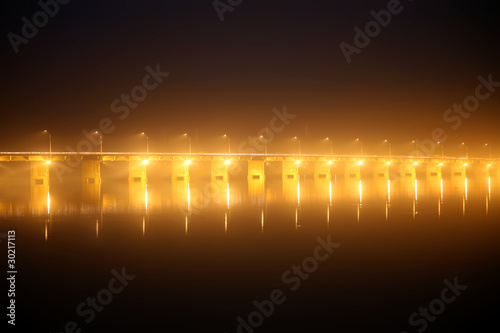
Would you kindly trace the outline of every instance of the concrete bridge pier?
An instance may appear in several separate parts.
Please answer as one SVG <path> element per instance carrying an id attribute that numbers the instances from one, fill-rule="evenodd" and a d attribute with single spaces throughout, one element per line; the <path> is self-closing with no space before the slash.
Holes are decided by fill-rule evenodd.
<path id="1" fill-rule="evenodd" d="M 97 159 L 90 160 L 88 159 L 82 159 L 82 200 L 85 202 L 98 202 L 100 198 L 101 184 L 100 165 L 101 161 Z"/>
<path id="2" fill-rule="evenodd" d="M 412 179 L 416 178 L 416 168 L 418 164 L 416 166 L 415 163 L 417 162 L 412 162 L 408 161 L 410 162 L 402 162 L 401 165 L 401 178 L 412 178 Z"/>
<path id="3" fill-rule="evenodd" d="M 128 179 L 130 183 L 147 183 L 147 164 L 150 162 L 146 159 L 142 159 L 138 158 L 134 159 L 131 158 L 129 161 L 129 177 Z"/>
<path id="4" fill-rule="evenodd" d="M 441 179 L 442 177 L 442 163 L 438 161 L 430 160 L 432 161 L 427 162 L 425 166 L 426 168 L 426 179 L 434 179 L 432 178 Z"/>
<path id="5" fill-rule="evenodd" d="M 285 180 L 298 180 L 299 176 L 298 165 L 299 167 L 300 161 L 295 159 L 287 158 L 282 163 L 282 179 Z"/>
<path id="6" fill-rule="evenodd" d="M 212 182 L 215 181 L 222 181 L 227 183 L 228 181 L 228 169 L 230 162 L 229 160 L 212 160 L 211 163 L 211 176 Z"/>
<path id="7" fill-rule="evenodd" d="M 361 177 L 361 172 L 362 162 L 360 161 L 354 160 L 350 160 L 345 163 L 345 178 L 348 179 L 358 179 L 358 181 Z"/>
<path id="8" fill-rule="evenodd" d="M 172 180 L 175 181 L 185 181 L 189 182 L 190 178 L 189 171 L 189 166 L 191 162 L 191 160 L 181 159 L 176 159 L 174 158 L 172 162 Z"/>
<path id="9" fill-rule="evenodd" d="M 325 180 L 329 181 L 331 178 L 331 171 L 329 162 L 325 160 L 324 161 L 322 160 L 323 161 L 318 161 L 314 162 L 315 168 L 314 177 L 315 181 L 317 179 Z"/>
<path id="10" fill-rule="evenodd" d="M 248 180 L 264 180 L 265 178 L 265 161 L 263 160 L 249 160 L 248 163 Z"/>
<path id="11" fill-rule="evenodd" d="M 382 179 L 386 180 L 389 179 L 389 168 L 390 166 L 387 161 L 382 161 L 384 162 L 378 162 L 374 164 L 373 169 L 373 175 L 374 179 Z"/>
<path id="12" fill-rule="evenodd" d="M 49 207 L 50 203 L 49 194 L 49 165 L 44 161 L 30 161 L 30 210 L 33 215 L 41 215 L 48 214 Z"/>

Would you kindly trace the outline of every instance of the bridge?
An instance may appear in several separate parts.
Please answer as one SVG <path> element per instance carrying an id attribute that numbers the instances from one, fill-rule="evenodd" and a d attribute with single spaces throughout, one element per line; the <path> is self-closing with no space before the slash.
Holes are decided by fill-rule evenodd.
<path id="1" fill-rule="evenodd" d="M 133 152 L 0 152 L 0 162 L 29 162 L 31 183 L 37 185 L 47 184 L 49 179 L 49 169 L 53 168 L 63 173 L 81 166 L 82 174 L 82 183 L 87 184 L 99 184 L 101 180 L 100 166 L 102 162 L 124 161 L 129 163 L 129 182 L 147 182 L 147 164 L 158 162 L 167 162 L 172 164 L 171 179 L 178 181 L 189 181 L 190 175 L 190 164 L 198 162 L 209 162 L 211 166 L 211 178 L 214 180 L 229 181 L 231 163 L 246 163 L 247 167 L 249 180 L 264 180 L 266 163 L 281 163 L 282 175 L 283 179 L 297 180 L 300 172 L 304 168 L 314 169 L 314 178 L 330 180 L 333 174 L 350 178 L 360 178 L 363 169 L 375 177 L 383 177 L 387 179 L 395 175 L 402 177 L 416 177 L 418 171 L 425 172 L 426 177 L 442 177 L 443 171 L 456 176 L 466 176 L 467 172 L 479 172 L 488 174 L 499 171 L 500 159 L 471 158 L 444 156 L 438 157 L 359 155 L 285 154 L 210 153 L 155 153 Z"/>

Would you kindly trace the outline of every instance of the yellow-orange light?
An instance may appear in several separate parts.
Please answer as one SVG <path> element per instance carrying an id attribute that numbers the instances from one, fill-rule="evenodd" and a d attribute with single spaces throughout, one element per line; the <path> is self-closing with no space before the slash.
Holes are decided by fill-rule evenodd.
<path id="1" fill-rule="evenodd" d="M 388 163 L 387 161 L 387 165 L 391 165 L 391 164 L 390 160 Z"/>
<path id="2" fill-rule="evenodd" d="M 363 163 L 363 161 L 359 161 L 358 160 L 357 165 L 362 165 Z"/>
<path id="3" fill-rule="evenodd" d="M 51 161 L 49 160 L 45 162 L 47 163 L 45 164 L 50 165 L 51 163 Z"/>
<path id="4" fill-rule="evenodd" d="M 144 160 L 142 163 L 144 165 L 146 165 L 150 162 L 148 160 Z"/>
<path id="5" fill-rule="evenodd" d="M 468 166 L 468 163 L 464 163 L 464 166 Z"/>
<path id="6" fill-rule="evenodd" d="M 443 163 L 440 163 L 440 166 L 443 166 Z"/>
<path id="7" fill-rule="evenodd" d="M 413 165 L 417 166 L 419 164 L 416 162 L 415 161 Z"/>
<path id="8" fill-rule="evenodd" d="M 186 160 L 185 163 L 187 165 L 189 165 L 193 162 L 190 160 Z"/>
<path id="9" fill-rule="evenodd" d="M 333 162 L 332 161 L 328 161 L 328 163 L 330 166 Z"/>
<path id="10" fill-rule="evenodd" d="M 298 166 L 301 162 L 302 161 L 296 161 L 296 163 Z"/>
<path id="11" fill-rule="evenodd" d="M 488 167 L 491 167 L 491 164 L 488 164 Z"/>
<path id="12" fill-rule="evenodd" d="M 231 163 L 230 160 L 226 160 L 225 163 L 227 165 L 229 165 Z"/>

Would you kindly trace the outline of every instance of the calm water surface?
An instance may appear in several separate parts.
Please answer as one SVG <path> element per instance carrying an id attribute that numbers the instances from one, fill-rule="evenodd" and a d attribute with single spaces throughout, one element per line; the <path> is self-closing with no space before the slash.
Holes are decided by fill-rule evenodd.
<path id="1" fill-rule="evenodd" d="M 299 181 L 270 176 L 264 181 L 238 177 L 227 182 L 193 176 L 189 182 L 151 176 L 147 183 L 134 183 L 103 175 L 103 183 L 83 185 L 76 179 L 60 182 L 51 178 L 50 186 L 32 186 L 20 175 L 4 178 L 0 188 L 0 222 L 2 232 L 14 229 L 16 233 L 16 260 L 18 272 L 16 286 L 16 328 L 25 327 L 37 332 L 64 332 L 66 323 L 73 321 L 84 332 L 237 332 L 239 315 L 245 319 L 256 309 L 252 302 L 269 299 L 272 290 L 280 289 L 286 299 L 252 331 L 259 332 L 402 332 L 417 332 L 421 325 L 411 326 L 408 317 L 440 296 L 446 279 L 452 281 L 456 277 L 467 289 L 427 326 L 427 332 L 472 331 L 478 323 L 493 322 L 498 308 L 500 197 L 500 181 L 495 175 L 475 174 L 467 177 L 447 175 L 443 177 L 377 177 L 316 179 L 311 175 L 301 175 Z M 318 263 L 294 291 L 282 277 L 285 272 L 314 254 L 318 236 L 325 240 L 329 237 L 340 245 L 328 259 Z M 134 278 L 87 322 L 91 315 L 76 312 L 79 305 L 106 287 L 114 275 L 111 271 L 123 269 Z M 240 328 L 240 332 L 250 332 L 249 328 Z"/>

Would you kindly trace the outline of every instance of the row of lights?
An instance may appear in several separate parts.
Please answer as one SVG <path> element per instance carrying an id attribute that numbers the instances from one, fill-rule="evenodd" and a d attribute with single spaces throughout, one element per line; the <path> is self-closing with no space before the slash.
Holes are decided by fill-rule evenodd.
<path id="1" fill-rule="evenodd" d="M 103 138 L 103 134 L 96 130 L 93 134 L 98 134 L 99 138 L 100 152 L 102 153 Z M 149 154 L 149 139 L 148 135 L 144 131 L 140 135 L 144 135 L 146 139 L 146 146 L 147 154 Z M 186 133 L 183 134 L 188 139 L 189 147 L 189 155 L 192 151 L 191 137 Z M 298 142 L 299 155 L 301 155 L 301 143 L 300 139 L 296 135 L 292 138 Z M 328 136 L 324 140 L 330 142 L 330 152 L 333 156 L 333 141 Z M 51 154 L 51 133 L 44 129 L 44 133 L 48 134 L 49 142 L 49 154 Z M 230 142 L 230 138 L 226 133 L 222 136 L 227 139 L 228 145 L 228 154 L 231 150 Z M 392 156 L 391 145 L 390 140 L 386 139 L 383 141 L 388 144 L 389 156 Z M 360 144 L 360 155 L 363 155 L 362 141 L 358 137 L 355 141 Z M 267 139 L 265 139 L 263 135 L 260 135 L 260 139 L 264 140 L 266 153 L 267 155 Z M 444 155 L 444 145 L 440 141 L 436 142 L 441 146 L 441 151 L 443 157 Z M 489 148 L 489 156 L 491 160 L 491 147 L 487 142 L 484 146 Z M 411 141 L 416 145 L 417 158 L 419 153 L 417 141 L 413 140 Z M 468 146 L 463 142 L 460 144 L 465 147 L 466 153 L 468 159 Z"/>

